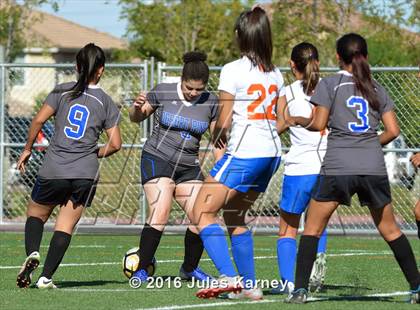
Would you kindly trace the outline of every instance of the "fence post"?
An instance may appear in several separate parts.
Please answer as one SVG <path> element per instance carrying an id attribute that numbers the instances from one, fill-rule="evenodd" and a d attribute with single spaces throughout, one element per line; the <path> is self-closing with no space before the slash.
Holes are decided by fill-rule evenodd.
<path id="1" fill-rule="evenodd" d="M 1 66 L 0 77 L 0 224 L 3 224 L 4 206 L 3 207 L 4 195 L 3 187 L 4 183 L 4 154 L 5 150 L 4 147 L 4 142 L 5 137 L 4 133 L 5 123 L 5 80 L 6 82 L 5 74 L 4 57 L 5 53 L 4 46 L 0 45 L 0 62 Z"/>
<path id="2" fill-rule="evenodd" d="M 144 225 L 146 222 L 146 218 L 147 200 L 145 195 L 144 188 L 142 190 L 143 195 L 142 196 L 140 216 L 140 224 Z M 143 80 L 142 91 L 146 91 L 148 87 L 148 76 L 149 78 L 148 69 L 148 64 L 147 60 L 144 61 L 143 70 L 143 76 L 144 76 Z M 143 136 L 141 140 L 141 152 L 143 149 L 143 147 L 146 140 L 148 136 L 148 130 L 147 121 L 143 121 Z"/>

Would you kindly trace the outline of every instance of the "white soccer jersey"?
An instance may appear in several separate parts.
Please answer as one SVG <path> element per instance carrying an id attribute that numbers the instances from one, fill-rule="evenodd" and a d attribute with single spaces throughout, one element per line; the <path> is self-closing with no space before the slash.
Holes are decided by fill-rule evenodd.
<path id="1" fill-rule="evenodd" d="M 278 69 L 267 73 L 260 70 L 252 64 L 250 60 L 245 56 L 240 59 L 227 64 L 222 68 L 218 90 L 225 91 L 235 96 L 233 108 L 232 124 L 227 148 L 227 152 L 238 158 L 250 158 L 275 157 L 281 155 L 281 143 L 276 128 L 276 105 L 279 96 L 285 95 L 285 89 L 282 75 Z"/>
<path id="2" fill-rule="evenodd" d="M 327 138 L 326 131 L 321 133 L 310 131 L 302 127 L 299 126 L 295 127 L 290 127 L 290 136 L 292 145 L 290 150 L 286 155 L 284 175 L 302 175 L 319 174 L 322 161 L 326 152 L 327 144 Z M 286 96 L 290 115 L 295 116 L 310 117 L 314 106 L 310 102 L 310 97 L 305 94 L 303 90 L 302 81 L 299 80 L 286 87 Z"/>

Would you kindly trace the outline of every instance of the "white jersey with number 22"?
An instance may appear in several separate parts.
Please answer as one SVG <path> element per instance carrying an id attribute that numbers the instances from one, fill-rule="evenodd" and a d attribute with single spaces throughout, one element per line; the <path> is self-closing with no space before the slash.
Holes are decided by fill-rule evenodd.
<path id="1" fill-rule="evenodd" d="M 240 59 L 227 64 L 222 68 L 218 89 L 224 91 L 234 96 L 234 100 L 232 122 L 227 149 L 227 153 L 239 158 L 248 158 L 277 157 L 281 155 L 281 143 L 276 128 L 276 106 L 278 98 L 285 95 L 284 81 L 281 72 L 277 69 L 270 72 L 264 72 L 252 64 L 248 57 L 245 56 Z"/>

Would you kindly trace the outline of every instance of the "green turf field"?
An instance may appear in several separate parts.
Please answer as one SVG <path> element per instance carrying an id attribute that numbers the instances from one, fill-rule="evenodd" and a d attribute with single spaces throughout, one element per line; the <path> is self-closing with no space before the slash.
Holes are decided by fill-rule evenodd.
<path id="1" fill-rule="evenodd" d="M 264 295 L 264 300 L 259 302 L 243 301 L 230 301 L 218 299 L 208 300 L 201 300 L 195 297 L 196 288 L 188 288 L 188 282 L 183 282 L 181 288 L 173 288 L 174 282 L 164 281 L 164 287 L 159 289 L 131 289 L 121 269 L 121 259 L 126 250 L 137 245 L 138 240 L 137 236 L 103 235 L 75 235 L 71 245 L 60 267 L 54 277 L 54 282 L 60 288 L 56 290 L 44 291 L 31 288 L 27 289 L 17 289 L 15 282 L 18 269 L 24 258 L 23 233 L 0 233 L 0 309 L 163 309 L 225 309 L 233 307 L 237 309 L 267 309 L 273 308 L 290 309 L 309 309 L 417 309 L 418 306 L 406 304 L 407 295 L 403 295 L 408 288 L 401 272 L 385 242 L 377 238 L 351 237 L 331 237 L 328 244 L 329 254 L 325 292 L 311 296 L 317 300 L 301 306 L 283 304 L 283 296 Z M 166 278 L 176 276 L 183 257 L 183 236 L 165 235 L 157 252 L 158 268 L 156 275 Z M 261 279 L 276 279 L 278 275 L 276 256 L 276 238 L 272 236 L 256 236 L 255 241 L 255 249 L 257 277 Z M 420 265 L 420 241 L 413 238 L 410 240 Z M 45 234 L 41 251 L 41 259 L 45 257 L 51 234 Z M 201 265 L 205 271 L 216 272 L 206 255 Z M 35 279 L 39 274 L 41 269 L 37 269 Z M 170 282 L 172 288 L 168 288 Z"/>

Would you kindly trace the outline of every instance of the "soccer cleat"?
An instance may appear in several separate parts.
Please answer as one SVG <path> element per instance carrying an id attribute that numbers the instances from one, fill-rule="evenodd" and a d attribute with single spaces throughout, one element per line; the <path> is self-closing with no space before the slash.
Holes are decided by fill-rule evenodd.
<path id="1" fill-rule="evenodd" d="M 35 251 L 34 251 L 26 258 L 18 275 L 17 278 L 16 282 L 18 287 L 23 288 L 27 288 L 30 284 L 32 280 L 32 275 L 35 269 L 39 266 L 40 260 L 40 256 L 39 252 Z"/>
<path id="2" fill-rule="evenodd" d="M 270 290 L 270 294 L 273 295 L 285 294 L 289 295 L 294 289 L 294 283 L 292 282 L 287 281 L 287 284 L 285 285 L 280 285 L 277 287 L 275 287 Z"/>
<path id="3" fill-rule="evenodd" d="M 261 289 L 260 288 L 256 288 L 246 289 L 242 288 L 244 289 L 240 290 L 242 291 L 237 293 L 233 292 L 228 293 L 224 298 L 231 299 L 245 299 L 258 300 L 262 300 L 263 298 L 263 293 Z"/>
<path id="4" fill-rule="evenodd" d="M 212 280 L 212 285 L 208 288 L 201 289 L 196 293 L 196 297 L 206 299 L 211 298 L 215 298 L 224 293 L 232 292 L 237 293 L 241 292 L 242 288 L 241 282 L 239 277 L 229 277 L 222 275 L 216 282 L 217 282 L 214 286 Z"/>
<path id="5" fill-rule="evenodd" d="M 138 270 L 137 270 L 130 279 L 135 278 L 143 283 L 143 282 L 147 282 L 148 278 L 148 272 L 146 270 L 142 269 Z"/>
<path id="6" fill-rule="evenodd" d="M 36 284 L 36 287 L 39 289 L 56 289 L 57 287 L 53 284 L 52 280 L 47 278 L 43 276 L 39 278 Z"/>
<path id="7" fill-rule="evenodd" d="M 183 280 L 187 281 L 191 281 L 193 278 L 198 281 L 209 281 L 213 280 L 213 277 L 207 274 L 198 267 L 196 268 L 191 272 L 189 272 L 185 271 L 183 267 L 181 266 L 179 273 L 180 278 Z"/>
<path id="8" fill-rule="evenodd" d="M 309 284 L 309 291 L 313 292 L 317 292 L 321 291 L 322 288 L 325 280 L 326 270 L 327 269 L 326 264 L 326 254 L 324 253 L 318 253 L 312 269 Z"/>
<path id="9" fill-rule="evenodd" d="M 285 303 L 302 304 L 306 303 L 308 296 L 308 291 L 305 289 L 303 287 L 292 292 L 284 301 Z"/>
<path id="10" fill-rule="evenodd" d="M 420 304 L 420 284 L 416 290 L 410 290 L 410 298 L 409 302 L 412 304 Z"/>

